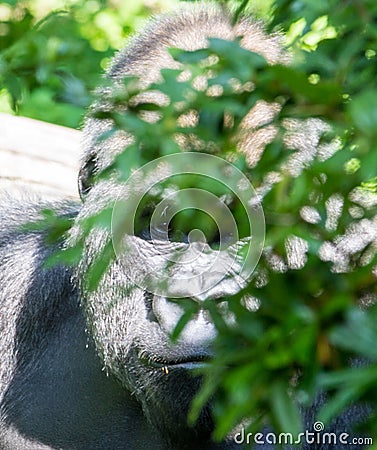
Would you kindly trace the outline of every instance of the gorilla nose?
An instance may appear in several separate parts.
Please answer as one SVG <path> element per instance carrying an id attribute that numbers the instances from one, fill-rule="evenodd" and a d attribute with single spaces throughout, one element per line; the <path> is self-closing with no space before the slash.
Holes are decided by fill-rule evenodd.
<path id="1" fill-rule="evenodd" d="M 179 341 L 193 346 L 209 344 L 212 342 L 216 335 L 216 329 L 209 316 L 208 312 L 200 308 L 198 311 L 187 324 L 179 336 Z M 165 297 L 159 296 L 155 296 L 152 303 L 152 308 L 155 316 L 162 330 L 167 334 L 171 334 L 174 330 L 185 311 L 183 304 L 183 302 L 193 301 L 192 300 L 183 298 L 175 300 L 169 300 Z"/>

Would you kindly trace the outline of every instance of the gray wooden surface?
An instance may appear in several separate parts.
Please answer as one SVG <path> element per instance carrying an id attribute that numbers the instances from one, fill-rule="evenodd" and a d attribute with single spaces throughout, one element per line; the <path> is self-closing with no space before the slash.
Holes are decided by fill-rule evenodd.
<path id="1" fill-rule="evenodd" d="M 0 113 L 0 192 L 8 191 L 12 194 L 35 193 L 47 198 L 78 198 L 77 185 L 77 178 L 80 155 L 81 132 L 68 128 L 26 118 Z"/>

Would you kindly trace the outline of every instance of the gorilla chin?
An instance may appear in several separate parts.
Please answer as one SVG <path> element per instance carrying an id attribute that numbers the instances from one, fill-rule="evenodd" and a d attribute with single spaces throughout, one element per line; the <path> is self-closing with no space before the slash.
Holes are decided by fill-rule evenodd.
<path id="1" fill-rule="evenodd" d="M 192 400 L 200 388 L 202 379 L 196 372 L 203 364 L 199 362 L 186 362 L 173 364 L 147 363 L 135 357 L 130 363 L 135 369 L 132 373 L 128 373 L 128 384 L 127 388 L 134 392 L 143 409 L 145 415 L 152 426 L 173 448 L 197 448 L 205 442 L 209 441 L 214 428 L 210 404 L 206 405 L 202 410 L 198 419 L 192 427 L 188 425 L 188 414 Z"/>

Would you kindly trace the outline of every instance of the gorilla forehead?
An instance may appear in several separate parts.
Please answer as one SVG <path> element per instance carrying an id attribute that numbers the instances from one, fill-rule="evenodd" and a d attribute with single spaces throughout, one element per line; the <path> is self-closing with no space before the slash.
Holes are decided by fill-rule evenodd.
<path id="1" fill-rule="evenodd" d="M 242 37 L 241 43 L 244 48 L 262 55 L 271 63 L 287 59 L 282 49 L 279 35 L 266 35 L 263 30 L 262 24 L 248 19 L 243 19 L 233 25 L 231 15 L 226 11 L 215 4 L 208 4 L 198 3 L 184 6 L 174 13 L 158 17 L 152 22 L 142 35 L 138 36 L 115 57 L 113 63 L 108 72 L 109 77 L 117 79 L 127 74 L 143 76 L 143 81 L 147 84 L 159 78 L 159 71 L 161 67 L 171 67 L 174 63 L 167 50 L 171 47 L 179 48 L 189 51 L 193 51 L 208 46 L 207 37 L 214 37 L 228 40 L 232 40 L 238 37 Z"/>

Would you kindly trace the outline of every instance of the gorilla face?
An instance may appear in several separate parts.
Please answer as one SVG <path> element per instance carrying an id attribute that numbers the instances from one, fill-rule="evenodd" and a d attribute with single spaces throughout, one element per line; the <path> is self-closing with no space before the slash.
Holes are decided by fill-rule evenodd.
<path id="1" fill-rule="evenodd" d="M 141 233 L 140 236 L 124 234 L 122 242 L 124 247 L 116 252 L 116 257 L 95 291 L 86 292 L 84 302 L 90 334 L 94 339 L 97 350 L 107 371 L 115 375 L 125 388 L 138 399 L 149 422 L 168 440 L 176 443 L 182 441 L 182 447 L 187 442 L 209 439 L 213 428 L 210 405 L 205 406 L 194 428 L 187 425 L 187 417 L 191 402 L 200 387 L 201 379 L 196 372 L 212 355 L 211 345 L 216 335 L 216 329 L 208 312 L 203 306 L 203 302 L 209 300 L 220 304 L 225 320 L 232 321 L 225 307 L 224 297 L 237 293 L 245 284 L 245 280 L 239 275 L 241 262 L 238 258 L 236 248 L 240 243 L 231 244 L 225 250 L 213 249 L 205 241 L 183 237 L 181 242 L 171 241 L 168 235 L 159 235 L 159 239 L 152 239 L 150 235 Z M 77 220 L 77 232 L 80 228 L 80 220 L 96 212 L 108 198 L 126 197 L 129 201 L 131 194 L 122 184 L 112 180 L 99 180 L 84 198 L 84 203 Z M 89 237 L 86 243 L 86 253 L 79 268 L 78 279 L 84 278 L 92 260 L 113 237 L 109 232 L 96 230 Z M 171 335 L 187 308 L 194 306 L 195 313 L 175 342 L 171 342 Z M 163 289 L 147 289 L 145 281 L 153 273 L 167 275 Z M 166 261 L 174 263 L 166 265 Z"/>
<path id="2" fill-rule="evenodd" d="M 142 406 L 145 415 L 153 426 L 162 434 L 176 443 L 181 440 L 193 442 L 197 439 L 209 438 L 213 426 L 209 405 L 204 409 L 194 428 L 187 426 L 187 416 L 192 399 L 199 389 L 201 381 L 195 373 L 211 356 L 211 343 L 216 334 L 215 328 L 207 311 L 200 307 L 202 302 L 211 298 L 218 302 L 226 295 L 234 294 L 241 288 L 231 273 L 212 288 L 201 294 L 196 290 L 196 284 L 183 282 L 178 286 L 169 286 L 167 292 L 171 297 L 149 293 L 132 282 L 135 271 L 143 275 L 152 270 L 163 255 L 174 250 L 186 251 L 185 258 L 192 256 L 193 264 L 183 264 L 182 277 L 186 276 L 188 272 L 195 273 L 198 267 L 212 267 L 216 252 L 208 247 L 206 253 L 199 251 L 197 242 L 192 244 L 167 242 L 154 243 L 132 235 L 128 240 L 128 252 L 113 263 L 96 290 L 87 294 L 85 301 L 88 325 L 106 370 L 115 375 L 125 388 L 135 395 Z M 193 302 L 197 305 L 197 312 L 186 326 L 176 342 L 171 341 L 170 336 L 185 310 L 185 304 Z M 97 244 L 97 250 L 90 246 L 91 253 L 99 250 L 100 242 L 107 238 L 103 233 L 100 240 L 98 235 L 93 239 Z M 209 282 L 203 274 L 196 283 L 204 286 Z"/>
<path id="3" fill-rule="evenodd" d="M 200 385 L 200 378 L 194 374 L 211 356 L 211 344 L 216 334 L 214 325 L 205 309 L 201 308 L 202 301 L 212 299 L 220 304 L 224 297 L 238 292 L 245 284 L 245 279 L 238 275 L 241 262 L 237 258 L 237 242 L 225 252 L 214 250 L 202 242 L 171 242 L 167 239 L 152 240 L 141 235 L 130 235 L 125 237 L 124 251 L 119 253 L 94 291 L 83 290 L 83 300 L 89 330 L 106 370 L 115 375 L 125 388 L 135 395 L 142 406 L 146 417 L 163 435 L 176 442 L 193 441 L 197 438 L 210 435 L 213 427 L 209 406 L 205 407 L 194 429 L 187 426 L 187 415 L 190 404 Z M 261 53 L 270 61 L 284 60 L 278 36 L 266 36 L 259 24 L 246 21 L 233 25 L 231 17 L 213 5 L 193 6 L 155 22 L 144 35 L 118 54 L 108 73 L 108 78 L 116 84 L 126 75 L 141 76 L 141 83 L 147 85 L 159 79 L 161 68 L 177 68 L 168 51 L 169 46 L 192 50 L 207 47 L 207 37 L 234 39 L 242 36 L 242 45 L 249 50 Z M 111 129 L 111 119 L 88 118 L 84 131 L 87 147 L 79 182 L 84 203 L 71 234 L 73 242 L 80 236 L 80 221 L 97 213 L 123 195 L 123 187 L 113 180 L 100 180 L 93 183 L 93 175 L 108 167 L 119 153 L 132 142 L 132 130 L 111 135 L 108 139 L 98 139 Z M 83 280 L 92 261 L 112 238 L 110 231 L 94 230 L 86 241 L 85 253 L 77 272 L 77 280 Z M 196 305 L 196 313 L 173 345 L 170 336 L 190 302 Z M 164 291 L 145 289 L 145 280 L 162 267 L 166 270 Z M 178 254 L 172 265 L 165 266 L 162 262 L 169 253 Z M 108 108 L 106 101 L 99 99 L 92 109 Z M 258 126 L 264 118 L 257 117 Z"/>

